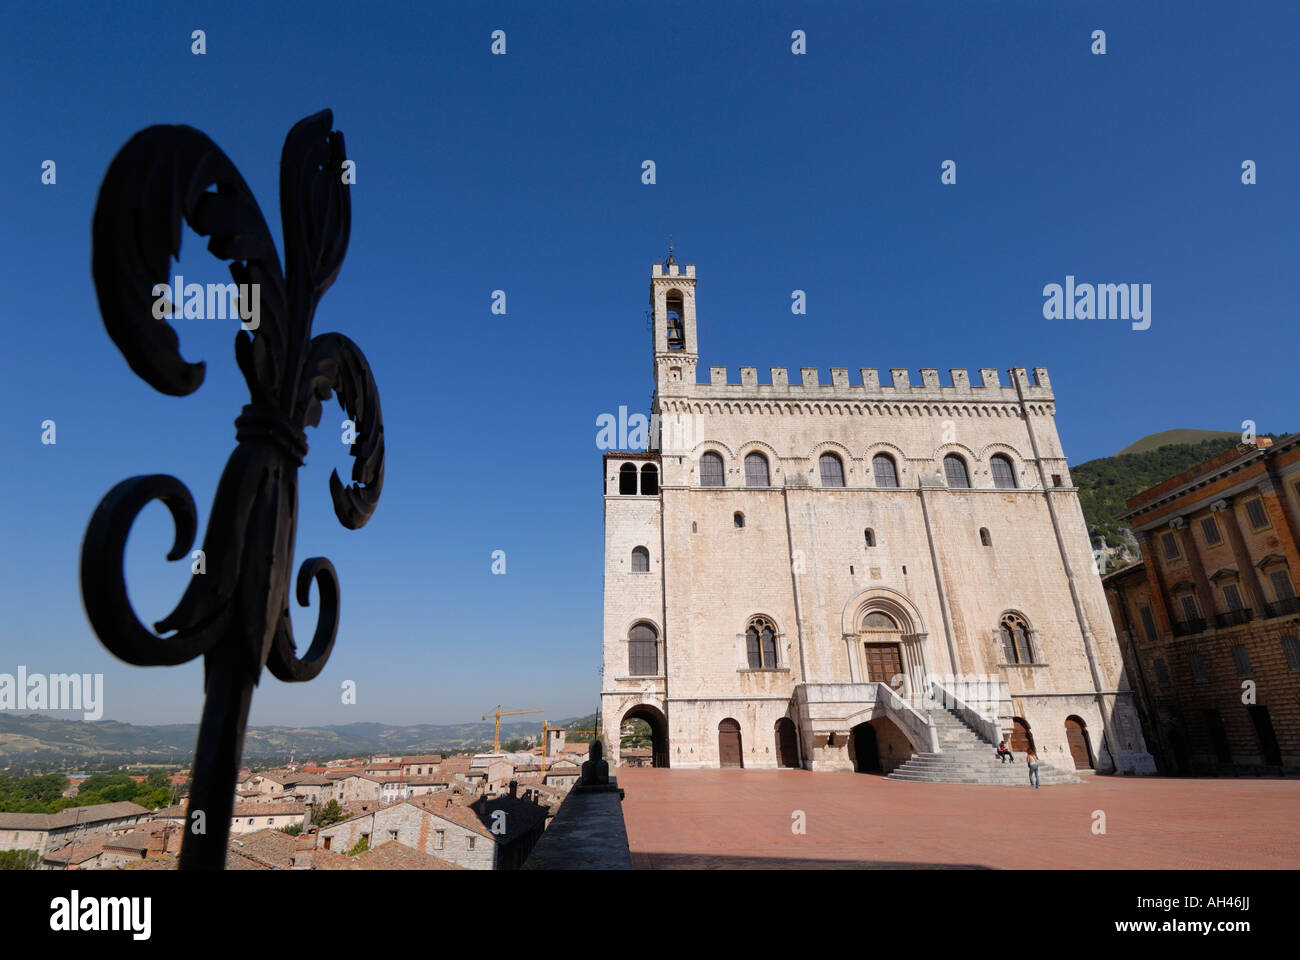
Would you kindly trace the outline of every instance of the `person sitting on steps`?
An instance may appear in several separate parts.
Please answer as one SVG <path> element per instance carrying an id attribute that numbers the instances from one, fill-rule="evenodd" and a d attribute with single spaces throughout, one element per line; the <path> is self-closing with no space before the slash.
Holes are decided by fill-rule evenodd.
<path id="1" fill-rule="evenodd" d="M 1003 764 L 1009 760 L 1014 761 L 1013 755 L 1009 749 L 1006 740 L 1004 739 L 998 743 L 996 756 Z"/>

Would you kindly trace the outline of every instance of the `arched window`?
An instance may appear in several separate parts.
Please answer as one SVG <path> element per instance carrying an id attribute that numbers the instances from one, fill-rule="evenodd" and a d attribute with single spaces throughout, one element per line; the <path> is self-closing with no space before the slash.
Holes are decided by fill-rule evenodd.
<path id="1" fill-rule="evenodd" d="M 991 469 L 995 487 L 1005 489 L 1015 489 L 1017 485 L 1013 465 L 1009 458 L 1001 454 L 992 456 L 990 461 Z"/>
<path id="2" fill-rule="evenodd" d="M 683 297 L 679 290 L 670 290 L 666 296 L 667 332 L 667 345 L 670 350 L 679 350 L 685 347 Z"/>
<path id="3" fill-rule="evenodd" d="M 991 534 L 987 528 L 980 528 L 979 534 L 981 545 L 987 547 L 991 547 Z"/>
<path id="4" fill-rule="evenodd" d="M 899 485 L 895 461 L 891 456 L 882 453 L 874 456 L 872 462 L 875 486 L 885 488 L 897 488 Z"/>
<path id="5" fill-rule="evenodd" d="M 952 453 L 944 457 L 944 467 L 947 484 L 950 488 L 970 488 L 969 477 L 965 461 L 959 456 Z"/>
<path id="6" fill-rule="evenodd" d="M 745 524 L 745 518 L 743 513 L 738 511 L 733 514 L 733 524 L 737 529 L 744 528 Z"/>
<path id="7" fill-rule="evenodd" d="M 864 532 L 865 543 L 866 547 L 871 548 L 876 545 L 876 540 L 874 530 L 868 527 Z"/>
<path id="8" fill-rule="evenodd" d="M 842 462 L 838 456 L 832 453 L 823 453 L 819 459 L 821 478 L 821 486 L 826 487 L 845 487 L 844 475 Z"/>
<path id="9" fill-rule="evenodd" d="M 644 464 L 640 470 L 641 487 L 640 491 L 642 495 L 658 495 L 659 491 L 658 476 L 658 469 L 656 465 L 652 464 Z"/>
<path id="10" fill-rule="evenodd" d="M 724 486 L 723 460 L 721 456 L 714 452 L 705 452 L 700 458 L 700 486 L 719 487 Z"/>
<path id="11" fill-rule="evenodd" d="M 631 463 L 625 463 L 620 467 L 619 476 L 619 495 L 635 495 L 637 492 L 637 469 L 635 465 Z"/>
<path id="12" fill-rule="evenodd" d="M 643 623 L 633 627 L 629 634 L 629 676 L 653 676 L 658 674 L 658 634 L 654 627 Z"/>
<path id="13" fill-rule="evenodd" d="M 757 616 L 750 620 L 746 630 L 746 638 L 748 662 L 751 669 L 774 669 L 778 666 L 777 651 L 777 631 L 771 620 L 765 617 Z"/>
<path id="14" fill-rule="evenodd" d="M 1004 662 L 1010 664 L 1034 664 L 1033 653 L 1027 623 L 1018 614 L 1008 613 L 1001 618 L 1000 633 L 1003 646 Z"/>
<path id="15" fill-rule="evenodd" d="M 637 546 L 632 550 L 631 565 L 631 570 L 635 573 L 643 573 L 649 571 L 649 550 L 643 546 Z"/>
<path id="16" fill-rule="evenodd" d="M 750 487 L 765 487 L 770 486 L 769 469 L 767 458 L 762 453 L 748 453 L 744 461 L 746 485 Z"/>

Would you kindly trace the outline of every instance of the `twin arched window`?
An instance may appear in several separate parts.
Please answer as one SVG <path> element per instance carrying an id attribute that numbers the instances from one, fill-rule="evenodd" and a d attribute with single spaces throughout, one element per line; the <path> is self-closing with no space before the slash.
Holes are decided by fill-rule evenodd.
<path id="1" fill-rule="evenodd" d="M 753 487 L 765 487 L 770 486 L 769 464 L 766 457 L 762 453 L 751 452 L 744 458 L 745 478 L 746 486 Z"/>
<path id="2" fill-rule="evenodd" d="M 699 465 L 701 486 L 716 487 L 725 486 L 723 461 L 721 456 L 714 452 L 706 452 L 701 455 Z"/>
<path id="3" fill-rule="evenodd" d="M 819 458 L 821 481 L 822 487 L 845 487 L 843 463 L 835 453 L 823 453 Z"/>
<path id="4" fill-rule="evenodd" d="M 778 666 L 777 649 L 777 631 L 772 621 L 765 617 L 757 616 L 750 619 L 746 632 L 746 641 L 749 669 L 774 669 Z"/>
<path id="5" fill-rule="evenodd" d="M 1010 664 L 1034 664 L 1033 651 L 1027 624 L 1023 618 L 1013 613 L 1008 613 L 1002 617 L 999 630 L 1003 646 L 1004 662 Z"/>
<path id="6" fill-rule="evenodd" d="M 643 573 L 649 571 L 649 554 L 648 549 L 642 546 L 638 546 L 633 549 L 631 559 L 631 571 L 635 573 Z"/>
<path id="7" fill-rule="evenodd" d="M 876 486 L 882 488 L 898 488 L 899 484 L 895 461 L 891 456 L 882 453 L 874 456 L 872 462 L 873 473 Z"/>
<path id="8" fill-rule="evenodd" d="M 629 634 L 629 676 L 654 676 L 658 674 L 658 634 L 656 629 L 648 624 L 640 623 L 633 627 Z"/>
<path id="9" fill-rule="evenodd" d="M 620 495 L 638 495 L 655 496 L 659 494 L 658 473 L 657 465 L 650 463 L 644 464 L 639 471 L 634 463 L 624 463 L 619 470 L 619 484 L 618 491 Z"/>
<path id="10" fill-rule="evenodd" d="M 946 480 L 948 487 L 960 489 L 970 488 L 969 475 L 965 461 L 959 456 L 955 454 L 950 454 L 945 456 L 943 461 Z"/>

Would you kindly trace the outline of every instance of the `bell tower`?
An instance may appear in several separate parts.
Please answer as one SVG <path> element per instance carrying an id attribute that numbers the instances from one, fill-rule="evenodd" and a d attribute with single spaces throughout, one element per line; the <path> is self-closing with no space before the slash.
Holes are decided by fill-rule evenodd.
<path id="1" fill-rule="evenodd" d="M 695 303 L 695 266 L 691 264 L 681 266 L 676 261 L 670 244 L 668 257 L 663 263 L 653 265 L 650 288 L 650 303 L 653 315 L 654 355 L 656 392 L 662 395 L 686 391 L 696 380 L 696 367 L 698 356 Z"/>

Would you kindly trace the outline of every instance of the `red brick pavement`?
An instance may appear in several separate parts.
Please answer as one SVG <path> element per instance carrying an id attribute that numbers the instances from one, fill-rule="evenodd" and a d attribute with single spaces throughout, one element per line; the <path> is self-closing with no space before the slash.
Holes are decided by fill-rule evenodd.
<path id="1" fill-rule="evenodd" d="M 782 770 L 689 770 L 618 768 L 618 782 L 626 791 L 624 811 L 634 866 L 645 869 L 700 868 L 984 868 L 1295 869 L 1300 867 L 1300 780 L 1088 777 L 1084 783 L 1038 789 L 894 782 L 873 775 Z M 805 811 L 807 835 L 792 834 L 792 811 Z M 1105 812 L 1105 835 L 1093 833 L 1094 810 Z"/>

